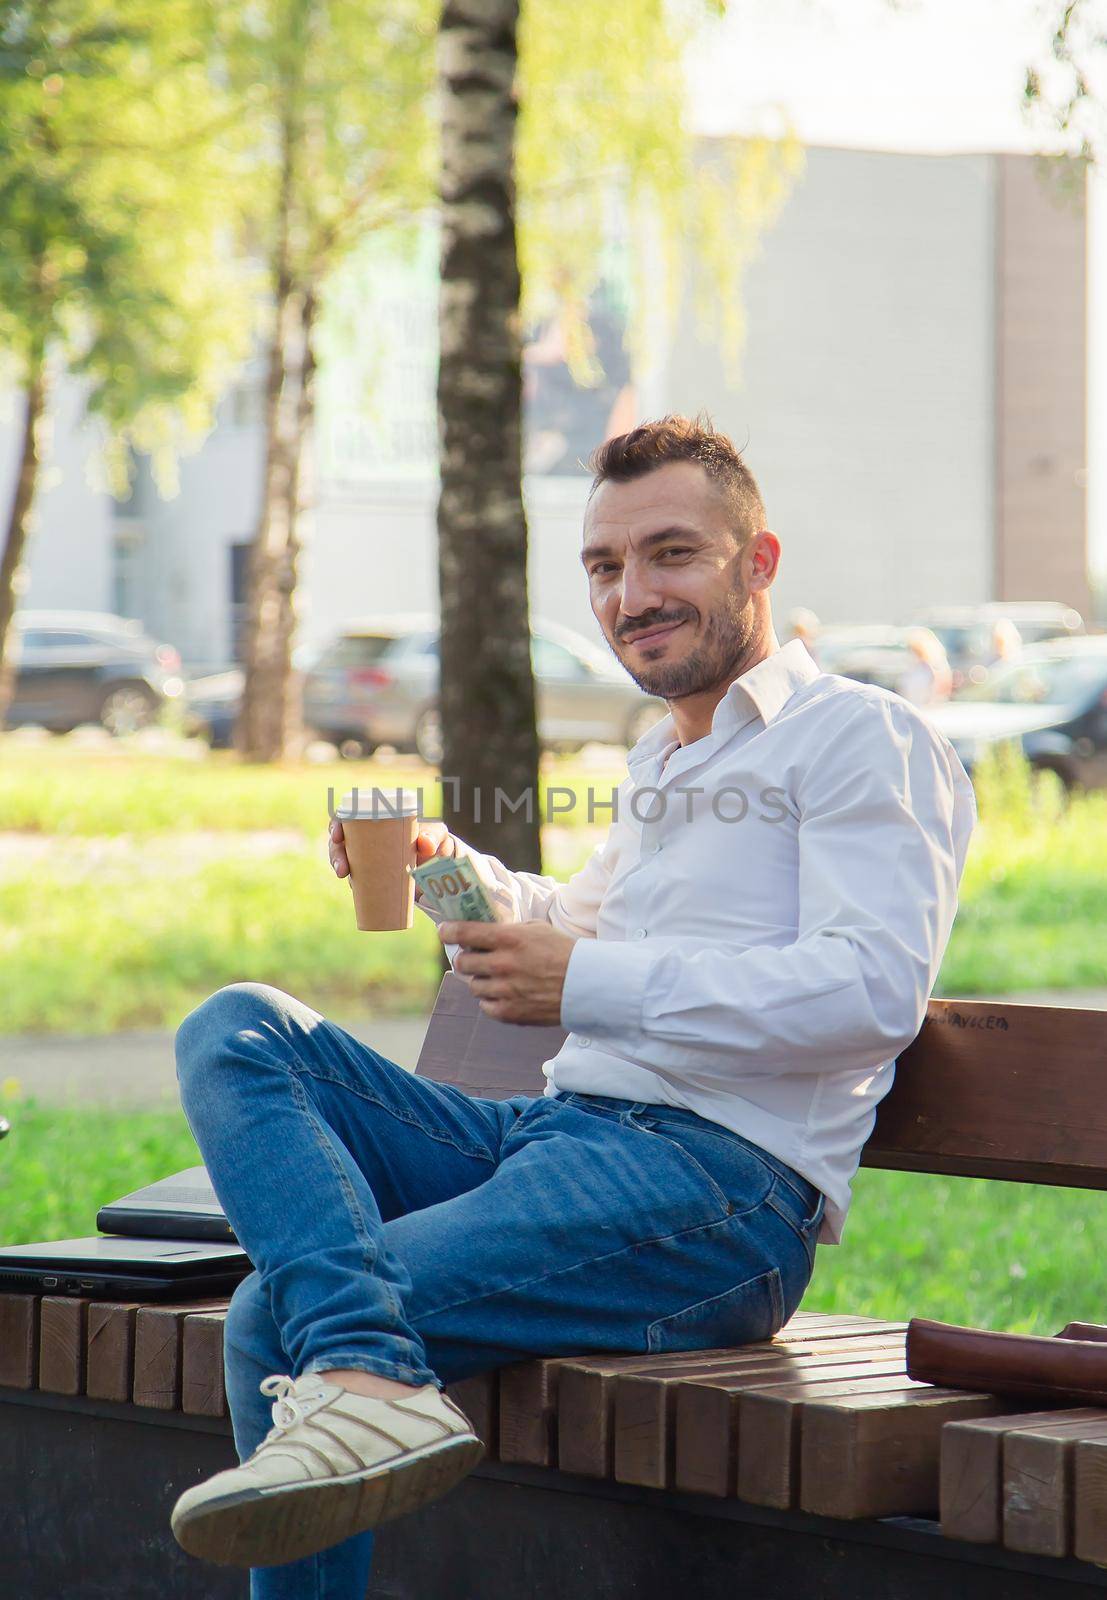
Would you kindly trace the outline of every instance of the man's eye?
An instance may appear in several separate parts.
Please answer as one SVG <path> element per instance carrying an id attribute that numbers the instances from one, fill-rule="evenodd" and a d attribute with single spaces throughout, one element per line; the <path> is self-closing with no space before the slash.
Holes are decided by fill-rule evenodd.
<path id="1" fill-rule="evenodd" d="M 613 568 L 613 563 L 596 563 L 591 570 L 592 576 L 602 575 L 607 571 Z"/>
<path id="2" fill-rule="evenodd" d="M 663 555 L 669 555 L 676 554 L 681 555 L 689 553 L 688 547 L 668 547 L 659 553 Z"/>

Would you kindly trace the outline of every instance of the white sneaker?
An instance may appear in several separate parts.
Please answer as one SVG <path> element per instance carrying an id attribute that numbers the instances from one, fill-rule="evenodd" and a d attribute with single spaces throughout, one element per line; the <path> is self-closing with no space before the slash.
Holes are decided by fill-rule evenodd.
<path id="1" fill-rule="evenodd" d="M 408 1513 L 448 1492 L 486 1453 L 464 1413 L 432 1383 L 402 1398 L 366 1398 L 309 1372 L 295 1381 L 285 1375 L 268 1376 L 260 1385 L 261 1393 L 275 1396 L 273 1427 L 248 1460 L 186 1491 L 176 1502 L 170 1521 L 175 1538 L 188 1553 L 216 1563 L 243 1567 L 283 1565 L 338 1543 L 355 1534 Z"/>

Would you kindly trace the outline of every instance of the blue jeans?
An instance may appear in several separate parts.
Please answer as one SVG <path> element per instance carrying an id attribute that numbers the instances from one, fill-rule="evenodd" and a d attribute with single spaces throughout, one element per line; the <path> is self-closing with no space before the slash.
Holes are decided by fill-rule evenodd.
<path id="1" fill-rule="evenodd" d="M 738 1135 L 683 1109 L 587 1095 L 482 1099 L 407 1072 L 279 989 L 241 982 L 221 989 L 184 1019 L 176 1038 L 181 1102 L 222 1205 L 254 1268 L 233 1294 L 225 1330 L 226 1386 L 237 1452 L 245 1459 L 271 1426 L 270 1406 L 257 1387 L 268 1374 L 360 1369 L 418 1386 L 452 1381 L 526 1358 L 600 1352 L 665 1352 L 734 1346 L 771 1337 L 798 1307 L 812 1271 L 824 1196 L 790 1167 Z M 299 1562 L 251 1571 L 252 1600 L 364 1600 L 374 1537 L 369 1531 Z"/>

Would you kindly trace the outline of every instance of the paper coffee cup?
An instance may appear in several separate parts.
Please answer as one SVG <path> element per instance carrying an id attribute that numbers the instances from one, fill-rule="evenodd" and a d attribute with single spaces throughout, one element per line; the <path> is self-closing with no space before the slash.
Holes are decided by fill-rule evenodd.
<path id="1" fill-rule="evenodd" d="M 346 794 L 335 813 L 343 828 L 357 928 L 362 931 L 388 931 L 412 928 L 414 920 L 414 881 L 408 869 L 416 866 L 416 840 L 419 829 L 418 797 L 410 791 L 371 787 Z"/>

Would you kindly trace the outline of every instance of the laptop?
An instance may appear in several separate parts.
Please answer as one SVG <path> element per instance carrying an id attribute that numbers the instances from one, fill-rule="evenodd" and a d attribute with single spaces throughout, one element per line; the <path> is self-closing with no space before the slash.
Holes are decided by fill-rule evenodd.
<path id="1" fill-rule="evenodd" d="M 102 1207 L 96 1215 L 96 1226 L 103 1232 L 131 1237 L 236 1242 L 235 1235 L 216 1196 L 206 1168 L 201 1165 L 184 1170 L 148 1185 Z"/>
<path id="2" fill-rule="evenodd" d="M 97 1213 L 97 1224 L 111 1235 L 0 1247 L 0 1292 L 69 1294 L 105 1299 L 148 1301 L 227 1297 L 251 1268 L 250 1260 L 239 1246 L 211 1186 L 205 1168 L 190 1168 L 109 1203 Z"/>

